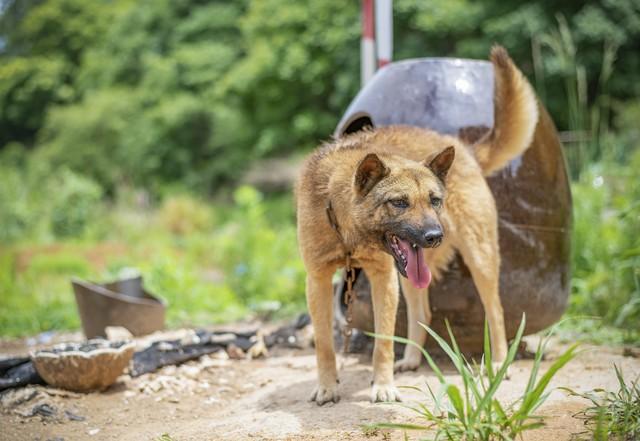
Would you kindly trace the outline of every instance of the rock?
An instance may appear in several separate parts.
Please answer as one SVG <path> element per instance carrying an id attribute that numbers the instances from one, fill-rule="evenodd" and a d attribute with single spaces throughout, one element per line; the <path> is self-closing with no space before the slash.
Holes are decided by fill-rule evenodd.
<path id="1" fill-rule="evenodd" d="M 245 352 L 239 347 L 232 343 L 227 346 L 227 353 L 230 359 L 244 359 L 245 357 Z"/>
<path id="2" fill-rule="evenodd" d="M 67 418 L 71 421 L 85 421 L 86 418 L 82 416 L 76 414 L 68 410 L 65 410 L 64 413 Z"/>
<path id="3" fill-rule="evenodd" d="M 122 326 L 107 326 L 105 329 L 106 336 L 109 341 L 129 341 L 133 339 L 133 336 L 130 331 L 126 328 Z"/>

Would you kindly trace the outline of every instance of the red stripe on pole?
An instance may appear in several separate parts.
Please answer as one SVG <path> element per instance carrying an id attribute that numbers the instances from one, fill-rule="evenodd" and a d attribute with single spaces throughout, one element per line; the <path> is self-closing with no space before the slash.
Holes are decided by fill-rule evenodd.
<path id="1" fill-rule="evenodd" d="M 381 68 L 385 66 L 390 63 L 390 60 L 380 59 L 378 61 L 378 68 Z"/>
<path id="2" fill-rule="evenodd" d="M 374 0 L 362 0 L 362 14 L 363 38 L 374 39 Z"/>

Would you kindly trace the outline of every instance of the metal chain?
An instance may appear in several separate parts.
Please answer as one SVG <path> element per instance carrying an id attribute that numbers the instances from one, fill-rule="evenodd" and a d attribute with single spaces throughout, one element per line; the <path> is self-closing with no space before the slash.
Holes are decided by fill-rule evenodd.
<path id="1" fill-rule="evenodd" d="M 347 286 L 344 301 L 347 307 L 346 322 L 342 329 L 343 337 L 343 353 L 348 353 L 352 332 L 352 326 L 353 316 L 352 311 L 354 300 L 354 296 L 353 285 L 356 279 L 355 269 L 351 266 L 351 253 L 346 253 L 345 278 Z"/>
<path id="2" fill-rule="evenodd" d="M 346 246 L 330 201 L 328 201 L 326 208 L 326 212 L 329 223 L 336 233 L 345 252 L 345 279 L 347 286 L 344 301 L 347 307 L 346 322 L 342 329 L 343 339 L 343 353 L 348 353 L 350 341 L 352 334 L 352 324 L 353 318 L 352 313 L 352 309 L 354 301 L 354 296 L 353 285 L 356 279 L 356 275 L 355 270 L 352 266 L 352 258 L 351 253 Z"/>

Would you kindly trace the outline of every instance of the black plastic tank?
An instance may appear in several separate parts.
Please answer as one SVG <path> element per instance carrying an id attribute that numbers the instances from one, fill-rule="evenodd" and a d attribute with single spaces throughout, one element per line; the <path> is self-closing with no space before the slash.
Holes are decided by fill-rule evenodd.
<path id="1" fill-rule="evenodd" d="M 513 338 L 524 312 L 527 320 L 526 333 L 533 333 L 548 327 L 559 319 L 566 308 L 570 287 L 571 196 L 564 155 L 555 127 L 544 107 L 539 103 L 539 120 L 532 143 L 523 155 L 514 159 L 507 167 L 487 179 L 498 207 L 501 262 L 500 291 L 508 338 Z M 398 124 L 412 125 L 458 136 L 471 145 L 493 127 L 494 115 L 493 95 L 494 91 L 493 65 L 486 61 L 439 58 L 425 58 L 392 63 L 381 69 L 354 99 L 337 127 L 335 135 L 355 132 L 368 126 L 377 127 Z M 461 346 L 466 350 L 480 349 L 483 339 L 484 311 L 470 274 L 460 256 L 456 256 L 441 280 L 432 284 L 429 290 L 431 308 L 433 313 L 432 326 L 440 335 L 446 335 L 444 319 L 448 319 Z M 359 272 L 353 316 L 355 328 L 373 332 L 373 316 L 368 282 L 363 272 Z M 406 335 L 406 312 L 402 299 L 397 318 L 396 335 Z M 345 287 L 339 286 L 337 290 L 337 322 L 344 321 L 344 306 L 340 299 Z M 428 339 L 428 346 L 434 343 Z"/>

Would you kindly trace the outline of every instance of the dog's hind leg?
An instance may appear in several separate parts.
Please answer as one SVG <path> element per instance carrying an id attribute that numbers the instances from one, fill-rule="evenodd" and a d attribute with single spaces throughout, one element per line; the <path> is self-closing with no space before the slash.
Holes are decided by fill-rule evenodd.
<path id="1" fill-rule="evenodd" d="M 337 403 L 339 400 L 337 372 L 333 336 L 333 291 L 331 279 L 333 273 L 329 270 L 318 273 L 308 273 L 306 291 L 308 307 L 314 329 L 314 339 L 317 362 L 318 384 L 311 397 L 311 401 L 315 401 L 319 405 L 332 401 Z"/>
<path id="2" fill-rule="evenodd" d="M 493 362 L 497 365 L 502 363 L 506 357 L 508 351 L 504 321 L 504 315 L 499 294 L 499 272 L 500 260 L 497 239 L 497 232 L 483 231 L 485 241 L 469 240 L 458 248 L 470 271 L 481 300 L 489 326 Z"/>
<path id="3" fill-rule="evenodd" d="M 407 278 L 400 277 L 404 299 L 405 298 L 407 309 L 408 338 L 422 347 L 425 343 L 426 339 L 426 331 L 419 323 L 430 325 L 431 319 L 431 313 L 429 303 L 428 290 L 414 287 Z M 401 371 L 414 370 L 418 368 L 422 359 L 422 353 L 417 347 L 407 344 L 404 350 L 404 354 L 402 359 L 395 363 L 395 370 L 401 372 Z"/>
<path id="4" fill-rule="evenodd" d="M 398 277 L 390 256 L 382 265 L 364 268 L 370 282 L 374 314 L 375 334 L 390 336 L 394 335 L 395 329 L 395 321 L 399 295 Z M 400 396 L 393 383 L 394 363 L 393 341 L 386 339 L 376 338 L 373 353 L 373 386 L 371 398 L 372 402 L 389 401 L 400 401 Z"/>

